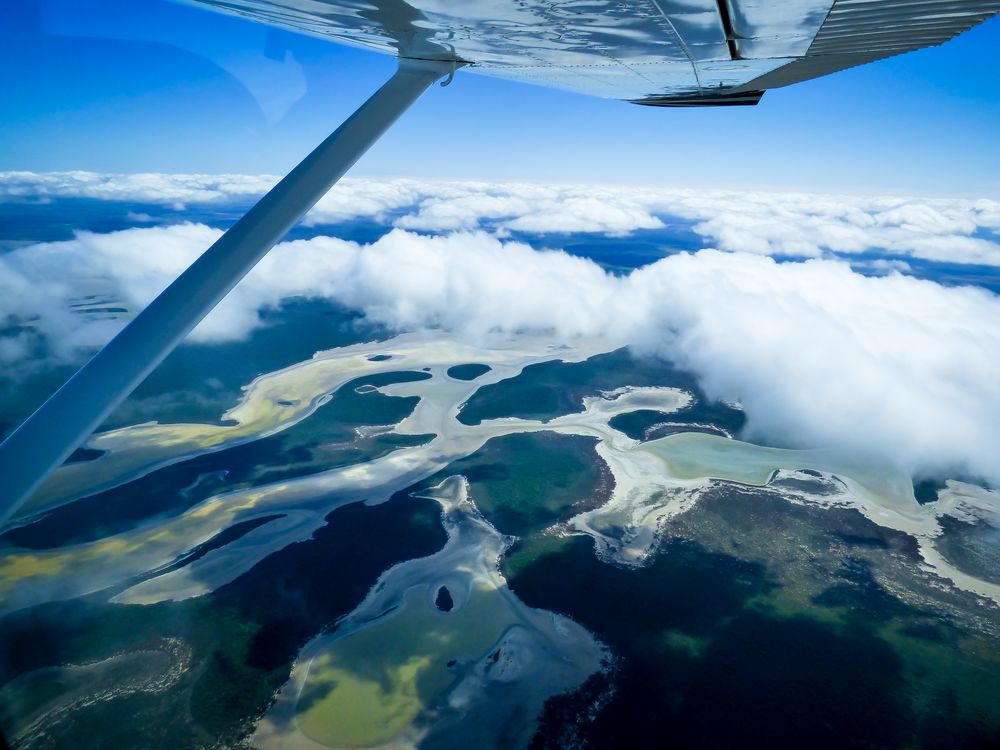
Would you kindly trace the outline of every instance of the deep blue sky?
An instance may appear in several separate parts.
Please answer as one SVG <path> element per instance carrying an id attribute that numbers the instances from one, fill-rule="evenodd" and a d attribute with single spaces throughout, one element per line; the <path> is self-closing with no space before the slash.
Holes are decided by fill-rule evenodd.
<path id="1" fill-rule="evenodd" d="M 356 167 L 356 174 L 539 181 L 599 181 L 752 188 L 783 188 L 1000 197 L 1000 20 L 996 19 L 947 44 L 769 93 L 757 108 L 657 110 L 460 73 L 451 87 L 433 89 Z M 274 173 L 286 172 L 393 72 L 392 58 L 162 0 L 10 0 L 0 6 L 0 112 L 0 169 Z"/>

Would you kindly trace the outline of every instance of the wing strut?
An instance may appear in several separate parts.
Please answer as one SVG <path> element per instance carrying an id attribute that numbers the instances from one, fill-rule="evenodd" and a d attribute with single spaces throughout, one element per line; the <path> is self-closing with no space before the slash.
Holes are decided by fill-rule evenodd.
<path id="1" fill-rule="evenodd" d="M 412 103 L 435 81 L 454 70 L 456 62 L 400 59 L 398 71 L 366 102 L 251 209 L 24 422 L 0 446 L 0 527 L 7 521 L 53 469 L 59 466 L 254 266 L 345 173 Z"/>

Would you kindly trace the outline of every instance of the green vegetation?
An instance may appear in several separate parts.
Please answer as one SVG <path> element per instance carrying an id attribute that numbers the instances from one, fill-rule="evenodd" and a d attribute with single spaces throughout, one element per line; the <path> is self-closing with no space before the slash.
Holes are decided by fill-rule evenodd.
<path id="1" fill-rule="evenodd" d="M 432 486 L 448 476 L 460 474 L 468 479 L 473 500 L 480 511 L 501 533 L 515 535 L 529 534 L 581 510 L 605 502 L 612 488 L 610 473 L 595 452 L 596 439 L 562 435 L 552 432 L 514 434 L 491 439 L 479 451 L 450 465 L 423 486 Z"/>
<path id="2" fill-rule="evenodd" d="M 446 615 L 431 605 L 425 588 L 411 589 L 399 610 L 349 636 L 332 641 L 312 663 L 299 701 L 297 723 L 308 737 L 332 747 L 363 747 L 386 742 L 413 723 L 422 712 L 435 706 L 458 677 L 452 667 L 479 661 L 507 627 L 518 621 L 497 591 L 488 587 L 474 587 L 463 607 Z"/>
<path id="3" fill-rule="evenodd" d="M 585 733 L 593 748 L 649 745 L 668 735 L 678 746 L 704 748 L 739 746 L 749 737 L 759 746 L 829 748 L 853 747 L 864 736 L 867 748 L 994 748 L 1000 738 L 1000 713 L 992 697 L 1000 693 L 1000 656 L 995 635 L 956 617 L 974 607 L 973 599 L 925 583 L 906 535 L 877 528 L 856 512 L 793 506 L 768 492 L 720 484 L 696 508 L 672 521 L 665 544 L 646 567 L 633 571 L 598 561 L 589 538 L 534 537 L 516 542 L 501 566 L 512 590 L 529 605 L 568 614 L 596 634 L 620 657 L 611 675 L 593 679 L 579 693 L 550 701 L 535 747 L 562 747 L 575 733 Z M 595 720 L 587 714 L 594 700 L 608 703 Z M 895 576 L 889 589 L 880 582 L 886 574 Z M 894 591 L 909 591 L 905 602 Z M 911 601 L 926 599 L 926 608 Z"/>
<path id="4" fill-rule="evenodd" d="M 970 523 L 951 517 L 942 517 L 941 522 L 944 533 L 936 539 L 936 547 L 943 556 L 961 570 L 987 581 L 1000 584 L 1000 529 L 984 521 Z"/>
<path id="5" fill-rule="evenodd" d="M 492 369 L 489 365 L 474 363 L 457 365 L 450 368 L 446 371 L 448 376 L 458 380 L 469 381 L 474 380 Z"/>
<path id="6" fill-rule="evenodd" d="M 516 377 L 482 387 L 466 403 L 459 414 L 459 420 L 465 424 L 477 424 L 484 420 L 505 417 L 519 417 L 527 419 L 546 420 L 565 414 L 582 411 L 582 397 L 626 385 L 673 385 L 673 371 L 660 362 L 635 359 L 625 349 L 611 353 L 595 356 L 583 362 L 571 363 L 552 361 L 528 366 Z"/>
<path id="7" fill-rule="evenodd" d="M 644 409 L 616 415 L 609 422 L 609 426 L 623 433 L 634 440 L 642 441 L 648 439 L 648 432 L 655 426 L 673 417 L 655 410 Z"/>
<path id="8" fill-rule="evenodd" d="M 742 424 L 742 414 L 722 404 L 710 404 L 706 406 L 697 403 L 677 414 L 666 414 L 659 411 L 644 409 L 613 416 L 608 425 L 635 440 L 642 441 L 659 438 L 679 431 L 692 432 L 707 432 L 711 434 L 725 435 L 721 429 L 706 426 L 702 427 L 687 424 L 694 421 L 691 415 L 691 409 L 697 410 L 701 417 L 717 418 L 719 414 L 708 414 L 709 410 L 720 413 L 727 418 L 721 421 L 737 424 Z M 662 425 L 669 421 L 671 425 Z M 678 426 L 678 422 L 686 423 Z"/>
<path id="9" fill-rule="evenodd" d="M 531 543 L 517 544 L 503 568 L 512 590 L 529 605 L 567 613 L 593 632 L 624 659 L 615 675 L 616 693 L 586 733 L 593 747 L 645 746 L 655 737 L 669 737 L 681 747 L 736 747 L 751 736 L 761 746 L 794 747 L 834 747 L 859 731 L 881 748 L 897 738 L 902 727 L 896 705 L 901 665 L 888 646 L 869 634 L 842 635 L 825 625 L 803 618 L 773 618 L 748 608 L 750 600 L 772 588 L 764 568 L 731 556 L 708 552 L 695 544 L 680 541 L 667 544 L 648 567 L 637 570 L 618 568 L 597 560 L 590 539 L 577 538 L 543 555 L 531 550 Z M 539 737 L 538 745 L 557 747 L 561 742 L 558 719 L 548 716 L 548 736 Z M 575 706 L 565 701 L 551 705 L 550 710 L 572 713 Z M 524 554 L 534 559 L 526 565 L 515 561 Z"/>
<path id="10" fill-rule="evenodd" d="M 663 361 L 632 355 L 626 348 L 593 357 L 583 362 L 573 363 L 554 361 L 528 366 L 516 377 L 482 387 L 463 406 L 457 419 L 465 424 L 478 424 L 485 420 L 506 417 L 516 417 L 538 420 L 548 420 L 564 414 L 581 412 L 583 408 L 582 398 L 624 386 L 663 386 L 680 388 L 695 394 L 695 401 L 690 407 L 670 417 L 673 421 L 711 423 L 736 434 L 745 423 L 742 412 L 719 403 L 709 401 L 701 392 L 694 377 L 678 370 Z"/>

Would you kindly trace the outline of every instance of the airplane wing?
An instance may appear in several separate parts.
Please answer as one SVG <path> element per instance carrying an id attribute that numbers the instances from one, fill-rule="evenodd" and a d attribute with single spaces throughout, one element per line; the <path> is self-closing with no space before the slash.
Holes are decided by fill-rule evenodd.
<path id="1" fill-rule="evenodd" d="M 648 105 L 679 106 L 757 103 L 764 90 L 784 86 L 912 50 L 942 43 L 1000 12 L 1000 0 L 561 0 L 368 0 L 190 0 L 251 19 L 406 58 L 461 61 L 478 73 Z"/>

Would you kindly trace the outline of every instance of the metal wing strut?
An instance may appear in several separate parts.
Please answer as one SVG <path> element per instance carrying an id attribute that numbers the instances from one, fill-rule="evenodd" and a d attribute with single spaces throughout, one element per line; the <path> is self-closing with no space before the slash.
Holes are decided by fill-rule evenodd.
<path id="1" fill-rule="evenodd" d="M 363 105 L 283 179 L 89 361 L 0 445 L 0 527 L 13 515 L 52 470 L 58 467 L 257 263 L 433 82 L 454 70 L 456 62 L 400 59 L 398 71 Z"/>

